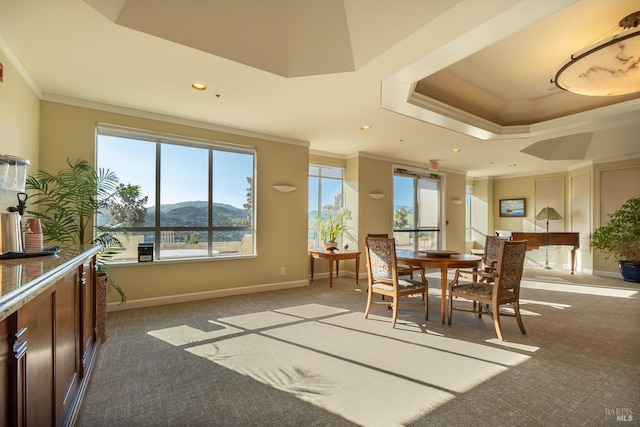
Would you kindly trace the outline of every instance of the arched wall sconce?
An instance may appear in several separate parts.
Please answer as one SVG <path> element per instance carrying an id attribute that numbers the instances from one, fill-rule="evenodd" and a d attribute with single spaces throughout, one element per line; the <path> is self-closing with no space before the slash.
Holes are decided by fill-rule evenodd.
<path id="1" fill-rule="evenodd" d="M 297 188 L 297 187 L 290 185 L 279 184 L 277 185 L 273 185 L 272 188 L 279 192 L 283 193 L 287 193 L 295 191 Z"/>
<path id="2" fill-rule="evenodd" d="M 385 195 L 384 193 L 378 192 L 373 192 L 368 194 L 369 196 L 370 197 L 376 200 L 382 199 Z"/>
<path id="3" fill-rule="evenodd" d="M 452 198 L 451 201 L 454 205 L 458 205 L 462 204 L 462 200 L 458 198 Z"/>

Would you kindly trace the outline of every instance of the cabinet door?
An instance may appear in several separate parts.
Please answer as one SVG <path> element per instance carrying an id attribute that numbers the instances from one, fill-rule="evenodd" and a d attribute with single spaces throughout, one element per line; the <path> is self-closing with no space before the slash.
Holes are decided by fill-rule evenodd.
<path id="1" fill-rule="evenodd" d="M 56 416 L 56 425 L 62 425 L 80 385 L 80 361 L 79 304 L 80 293 L 79 274 L 74 272 L 65 276 L 55 287 L 55 345 L 54 350 L 55 380 Z"/>
<path id="2" fill-rule="evenodd" d="M 95 269 L 93 261 L 86 261 L 80 268 L 80 302 L 81 350 L 81 366 L 80 368 L 81 376 L 84 377 L 88 359 L 91 355 L 96 341 L 96 326 L 95 279 Z"/>
<path id="3" fill-rule="evenodd" d="M 9 319 L 0 322 L 0 427 L 3 427 L 7 425 L 9 415 L 10 395 L 9 393 L 10 389 L 9 383 L 10 379 L 9 372 L 9 359 L 10 355 L 9 334 Z"/>
<path id="4" fill-rule="evenodd" d="M 55 418 L 54 407 L 54 363 L 53 359 L 54 339 L 54 292 L 50 291 L 39 296 L 21 308 L 18 312 L 18 326 L 26 328 L 26 338 L 28 350 L 26 356 L 26 384 L 24 390 L 26 414 L 26 426 L 52 426 Z"/>

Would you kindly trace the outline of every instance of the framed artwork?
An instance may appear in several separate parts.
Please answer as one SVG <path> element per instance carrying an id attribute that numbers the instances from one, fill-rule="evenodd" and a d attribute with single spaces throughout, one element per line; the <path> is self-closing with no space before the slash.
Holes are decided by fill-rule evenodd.
<path id="1" fill-rule="evenodd" d="M 517 199 L 499 199 L 499 217 L 526 217 L 526 198 L 519 198 Z"/>

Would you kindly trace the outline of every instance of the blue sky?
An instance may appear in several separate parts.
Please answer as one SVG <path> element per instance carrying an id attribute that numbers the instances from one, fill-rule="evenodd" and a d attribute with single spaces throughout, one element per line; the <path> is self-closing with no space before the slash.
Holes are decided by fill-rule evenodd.
<path id="1" fill-rule="evenodd" d="M 186 201 L 201 201 L 207 198 L 208 150 L 200 148 L 165 145 L 162 153 L 161 204 L 170 204 Z M 98 154 L 98 168 L 107 168 L 116 173 L 121 182 L 140 186 L 143 194 L 149 196 L 147 207 L 155 206 L 155 156 L 156 144 L 152 142 L 127 139 L 103 135 L 99 135 Z M 246 177 L 252 175 L 253 167 L 251 155 L 216 151 L 214 155 L 214 201 L 229 204 L 240 209 L 246 201 L 247 183 Z"/>

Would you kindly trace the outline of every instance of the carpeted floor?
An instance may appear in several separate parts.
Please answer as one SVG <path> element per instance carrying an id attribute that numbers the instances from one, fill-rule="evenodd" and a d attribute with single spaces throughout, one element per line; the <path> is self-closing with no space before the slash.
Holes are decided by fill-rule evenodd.
<path id="1" fill-rule="evenodd" d="M 430 274 L 430 319 L 425 323 L 420 307 L 401 307 L 397 329 L 390 327 L 390 311 L 375 306 L 369 319 L 365 321 L 366 281 L 340 277 L 330 290 L 327 279 L 313 281 L 309 287 L 108 313 L 108 339 L 103 345 L 76 425 L 80 426 L 353 426 L 451 426 L 482 425 L 560 426 L 640 425 L 640 285 L 617 280 L 527 267 L 521 297 L 526 335 L 521 335 L 514 318 L 502 318 L 506 342 L 497 341 L 491 319 L 455 311 L 452 326 L 440 324 L 439 274 Z"/>

